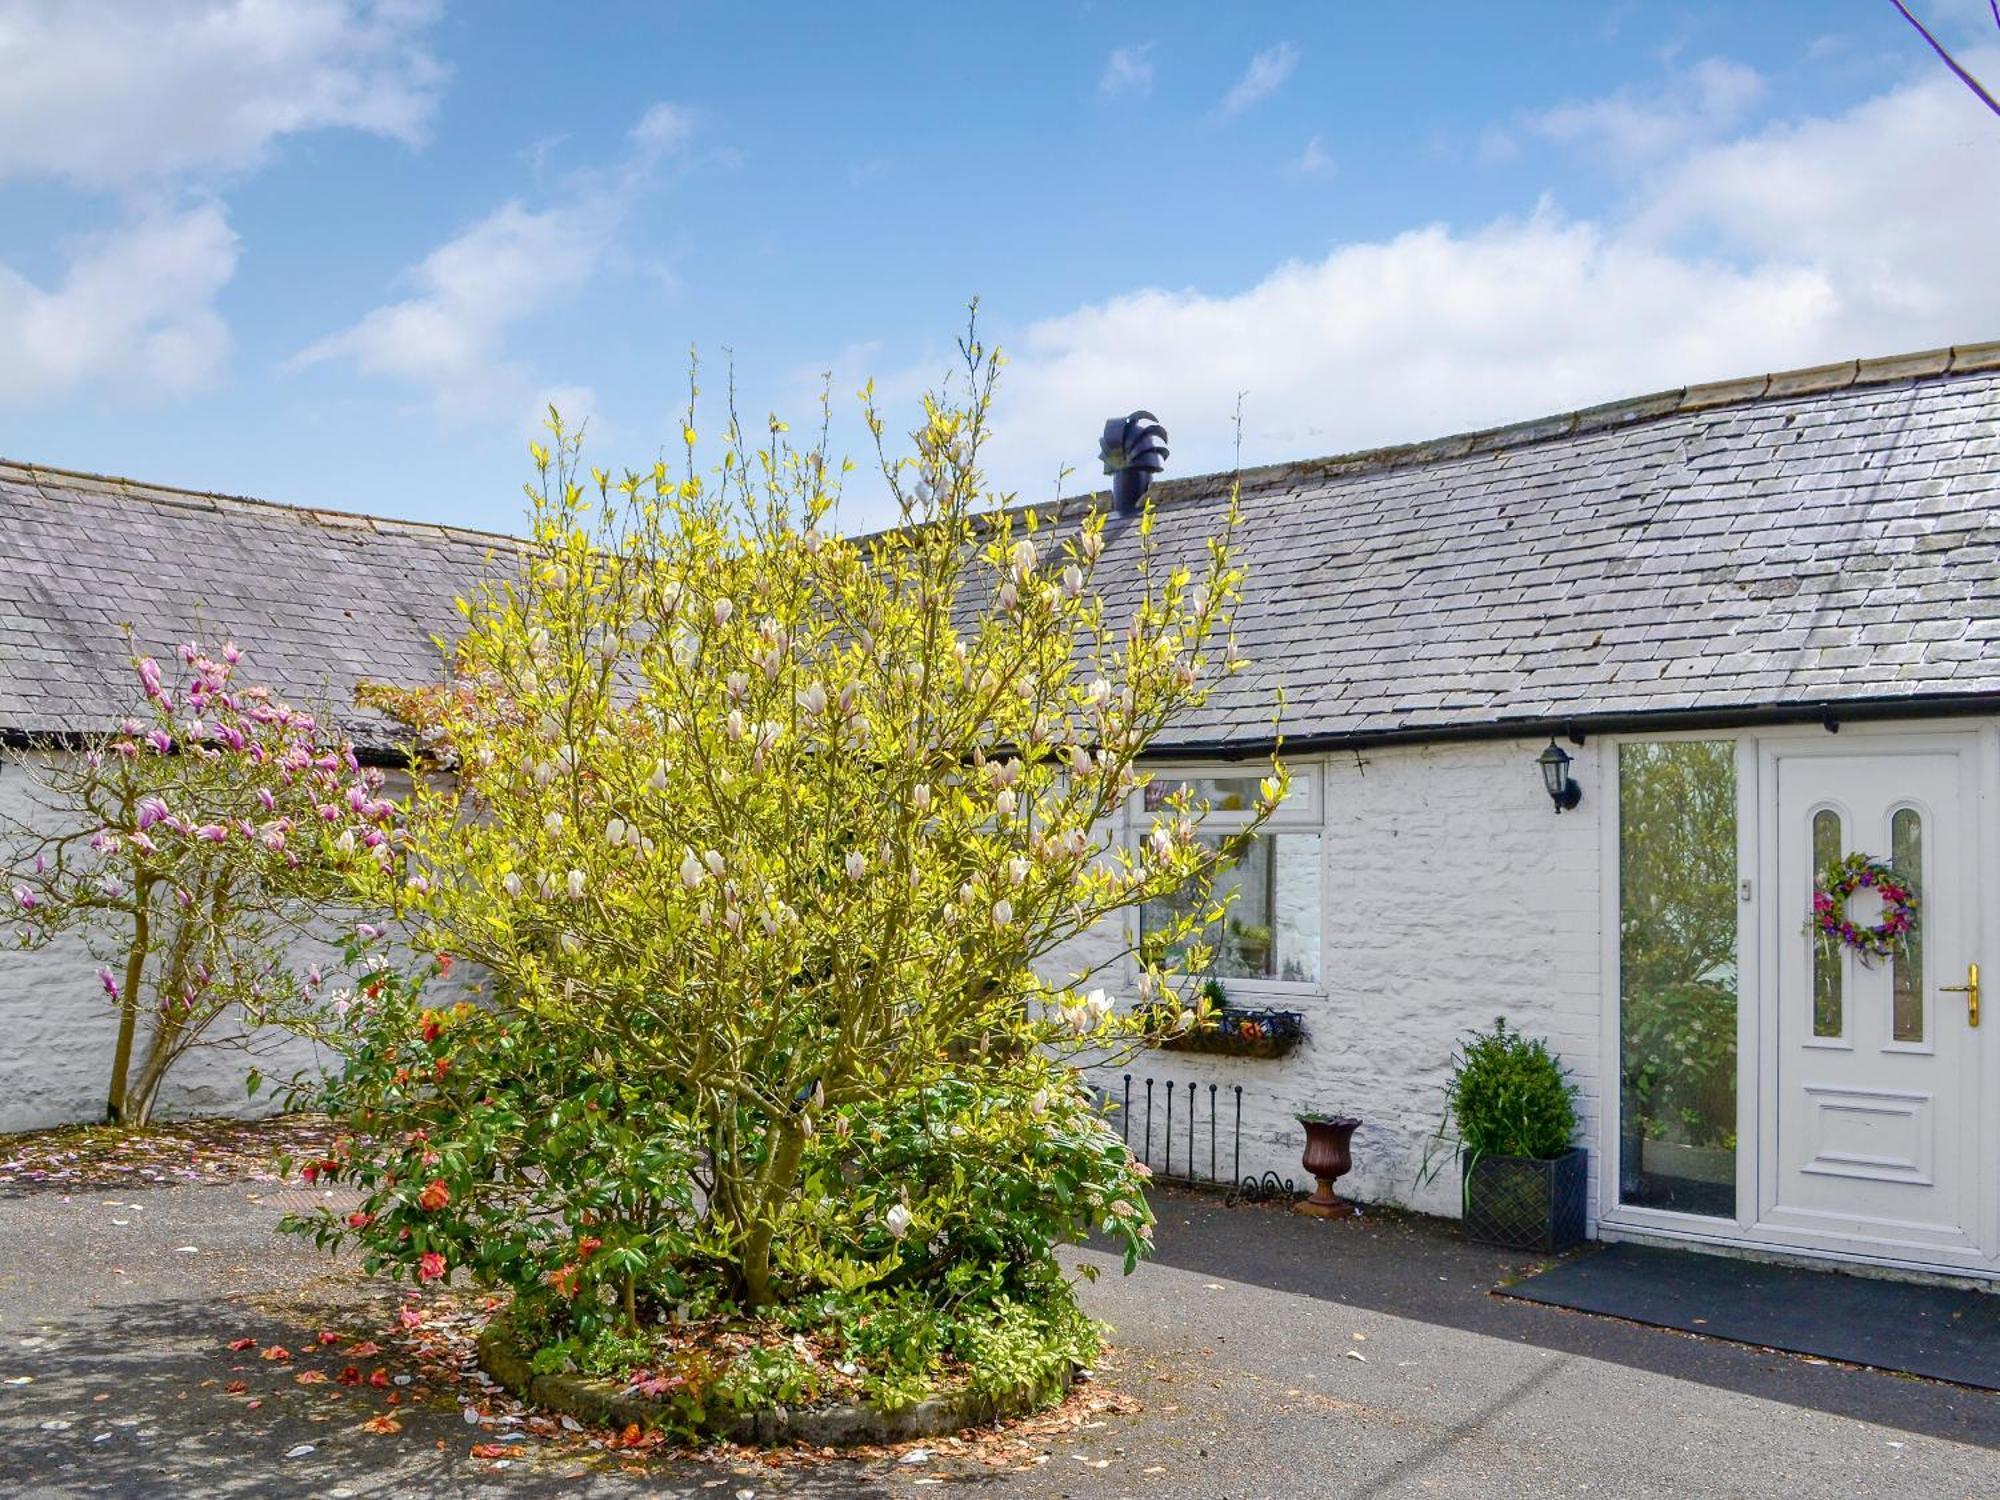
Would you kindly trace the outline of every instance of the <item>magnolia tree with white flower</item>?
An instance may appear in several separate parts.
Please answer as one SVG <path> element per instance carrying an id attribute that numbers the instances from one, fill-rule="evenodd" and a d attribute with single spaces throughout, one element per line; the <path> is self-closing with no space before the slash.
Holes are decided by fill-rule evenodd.
<path id="1" fill-rule="evenodd" d="M 190 642 L 170 679 L 153 658 L 136 655 L 133 718 L 74 752 L 30 752 L 16 759 L 39 786 L 35 817 L 1 830 L 17 939 L 29 948 L 75 932 L 103 963 L 96 976 L 117 1021 L 108 1069 L 107 1121 L 135 1126 L 149 1123 L 170 1069 L 194 1047 L 225 1046 L 256 1052 L 323 1018 L 321 971 L 293 962 L 302 944 L 315 937 L 328 944 L 352 886 L 342 872 L 359 863 L 377 871 L 391 859 L 394 805 L 382 795 L 381 772 L 361 767 L 351 744 L 316 718 L 235 679 L 242 653 L 229 642 L 212 658 Z"/>
<path id="2" fill-rule="evenodd" d="M 323 1238 L 359 1237 L 376 1264 L 509 1286 L 553 1328 L 643 1324 L 718 1297 L 745 1308 L 913 1288 L 943 1304 L 1036 1296 L 1074 1317 L 1051 1251 L 1102 1227 L 1140 1254 L 1151 1229 L 1139 1167 L 1066 1058 L 1127 1044 L 1180 1009 L 1180 979 L 1152 968 L 1115 1004 L 1108 975 L 1055 971 L 1055 950 L 1140 903 L 1192 888 L 1182 940 L 1219 914 L 1205 893 L 1248 835 L 1219 846 L 1196 837 L 1200 809 L 1175 795 L 1133 851 L 1113 837 L 1151 741 L 1236 669 L 1230 622 L 1242 579 L 1225 527 L 1192 562 L 1156 559 L 1147 518 L 1009 509 L 978 468 L 996 361 L 968 342 L 966 395 L 928 400 L 912 455 L 881 467 L 905 523 L 878 536 L 843 536 L 836 503 L 845 467 L 789 445 L 780 424 L 755 448 L 729 423 L 717 468 L 700 470 L 692 414 L 680 473 L 584 474 L 568 433 L 535 452 L 531 539 L 514 580 L 468 597 L 448 685 L 372 696 L 408 723 L 418 765 L 392 895 L 419 943 L 476 962 L 491 977 L 490 1005 L 426 1011 L 416 997 L 376 1010 L 330 1100 L 375 1144 L 338 1168 L 367 1194 L 362 1208 L 317 1226 Z M 1141 541 L 1108 605 L 1098 577 L 1108 526 L 1131 526 Z M 1285 791 L 1274 763 L 1265 803 Z"/>

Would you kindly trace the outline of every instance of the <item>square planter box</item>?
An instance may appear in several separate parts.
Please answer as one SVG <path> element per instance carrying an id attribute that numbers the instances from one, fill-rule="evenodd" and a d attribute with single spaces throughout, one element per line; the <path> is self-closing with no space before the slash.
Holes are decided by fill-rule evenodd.
<path id="1" fill-rule="evenodd" d="M 1544 1160 L 1486 1155 L 1474 1164 L 1465 1183 L 1464 1226 L 1468 1238 L 1512 1249 L 1558 1253 L 1584 1240 L 1587 1199 L 1587 1151 L 1574 1146 L 1560 1156 Z"/>

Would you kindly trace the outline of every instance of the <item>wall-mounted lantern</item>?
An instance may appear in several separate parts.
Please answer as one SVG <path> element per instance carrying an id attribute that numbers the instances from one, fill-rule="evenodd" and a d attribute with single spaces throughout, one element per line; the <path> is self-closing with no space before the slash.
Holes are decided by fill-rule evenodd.
<path id="1" fill-rule="evenodd" d="M 1578 806 L 1581 799 L 1581 788 L 1569 774 L 1571 756 L 1558 746 L 1552 736 L 1549 746 L 1536 758 L 1546 789 L 1551 798 L 1557 814 Z"/>

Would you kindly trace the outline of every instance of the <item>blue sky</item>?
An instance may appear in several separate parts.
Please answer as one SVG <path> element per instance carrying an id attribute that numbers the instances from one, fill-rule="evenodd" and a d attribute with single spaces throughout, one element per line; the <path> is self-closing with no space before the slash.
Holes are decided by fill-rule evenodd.
<path id="1" fill-rule="evenodd" d="M 1145 404 L 1174 431 L 1176 472 L 1227 465 L 1242 390 L 1246 459 L 1277 460 L 1400 441 L 1749 370 L 2000 337 L 2000 123 L 1943 73 L 1885 0 L 1672 4 L 730 6 L 325 0 L 104 4 L 1 1 L 0 204 L 0 455 L 165 482 L 499 529 L 515 526 L 533 412 L 550 396 L 589 419 L 599 462 L 643 465 L 676 428 L 690 345 L 702 350 L 712 391 L 732 350 L 744 408 L 807 418 L 819 371 L 834 371 L 839 402 L 872 373 L 897 416 L 945 363 L 968 296 L 1014 358 L 994 458 L 1000 480 L 1039 495 L 1066 462 L 1085 486 L 1101 419 Z M 1983 0 L 1929 0 L 1920 10 L 1989 77 L 2000 79 L 2000 36 Z M 864 483 L 850 514 L 873 520 Z"/>

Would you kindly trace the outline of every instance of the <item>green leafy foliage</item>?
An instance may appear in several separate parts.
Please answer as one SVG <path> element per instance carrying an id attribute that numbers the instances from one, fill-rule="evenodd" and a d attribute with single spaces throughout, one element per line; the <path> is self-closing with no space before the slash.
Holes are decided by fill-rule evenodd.
<path id="1" fill-rule="evenodd" d="M 1446 1113 L 1420 1171 L 1420 1181 L 1430 1181 L 1442 1167 L 1441 1147 L 1454 1144 L 1469 1165 L 1488 1155 L 1542 1159 L 1559 1156 L 1572 1145 L 1578 1126 L 1575 1085 L 1543 1039 L 1525 1037 L 1501 1016 L 1490 1030 L 1467 1033 L 1453 1056 L 1451 1076 L 1446 1089 Z"/>
<path id="2" fill-rule="evenodd" d="M 1132 528 L 1116 617 L 1094 583 L 1107 518 L 1023 512 L 984 486 L 977 467 L 995 359 L 968 342 L 963 401 L 928 400 L 913 455 L 883 469 L 908 524 L 875 538 L 843 539 L 835 523 L 840 468 L 818 451 L 747 447 L 732 417 L 719 470 L 686 473 L 584 474 L 573 439 L 539 452 L 528 542 L 515 575 L 461 602 L 466 626 L 440 688 L 372 696 L 410 729 L 414 789 L 368 897 L 393 904 L 421 947 L 477 966 L 487 985 L 476 1004 L 427 1005 L 424 974 L 375 960 L 348 1021 L 339 1073 L 310 1099 L 351 1126 L 352 1141 L 315 1169 L 360 1190 L 360 1208 L 299 1223 L 325 1245 L 356 1241 L 369 1268 L 421 1281 L 457 1277 L 506 1292 L 550 1364 L 602 1369 L 652 1337 L 646 1386 L 684 1411 L 811 1401 L 848 1381 L 897 1404 L 948 1378 L 1018 1390 L 1096 1347 L 1056 1261 L 1057 1248 L 1103 1233 L 1133 1267 L 1151 1240 L 1146 1176 L 1071 1065 L 1194 1020 L 1192 982 L 1141 957 L 1136 1006 L 1051 971 L 1061 944 L 1149 901 L 1188 892 L 1170 932 L 1193 944 L 1225 911 L 1214 887 L 1288 789 L 1281 764 L 1252 785 L 1243 829 L 1207 840 L 1189 788 L 1156 797 L 1137 849 L 1106 833 L 1148 780 L 1139 763 L 1153 737 L 1241 666 L 1229 637 L 1241 580 L 1227 533 L 1187 556 L 1155 557 L 1147 516 Z M 698 1358 L 661 1329 L 712 1328 Z"/>

